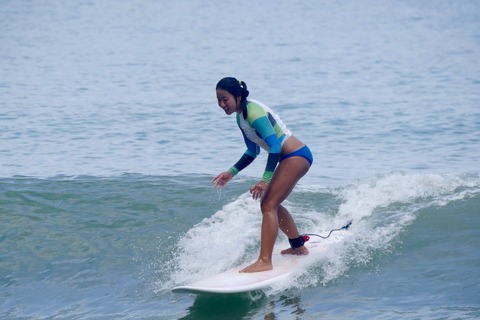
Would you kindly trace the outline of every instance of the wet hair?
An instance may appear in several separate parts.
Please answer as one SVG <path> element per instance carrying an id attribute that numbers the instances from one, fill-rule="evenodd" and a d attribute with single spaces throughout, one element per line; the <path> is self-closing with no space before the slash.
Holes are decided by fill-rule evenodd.
<path id="1" fill-rule="evenodd" d="M 230 77 L 225 77 L 218 82 L 216 86 L 216 90 L 220 89 L 224 90 L 233 95 L 236 101 L 240 96 L 240 101 L 242 109 L 242 114 L 245 120 L 247 115 L 246 109 L 247 103 L 246 97 L 247 98 L 249 94 L 246 83 L 242 81 L 237 80 L 236 78 Z"/>

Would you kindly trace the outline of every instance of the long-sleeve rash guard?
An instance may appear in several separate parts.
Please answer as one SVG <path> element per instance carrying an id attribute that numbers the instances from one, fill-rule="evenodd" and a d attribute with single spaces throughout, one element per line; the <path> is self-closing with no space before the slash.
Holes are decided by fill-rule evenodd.
<path id="1" fill-rule="evenodd" d="M 247 115 L 245 120 L 243 115 L 237 114 L 237 123 L 242 132 L 247 148 L 247 150 L 241 158 L 230 170 L 234 175 L 252 163 L 259 153 L 261 148 L 269 153 L 265 170 L 262 179 L 265 182 L 269 183 L 276 167 L 280 156 L 282 145 L 292 134 L 278 116 L 270 108 L 258 101 L 249 99 L 247 102 Z"/>

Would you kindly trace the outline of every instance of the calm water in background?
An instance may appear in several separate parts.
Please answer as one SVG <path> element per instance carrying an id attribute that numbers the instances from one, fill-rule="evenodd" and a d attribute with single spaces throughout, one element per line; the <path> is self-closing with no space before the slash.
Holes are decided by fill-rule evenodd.
<path id="1" fill-rule="evenodd" d="M 67 1 L 20 1 L 0 1 L 0 317 L 7 319 L 265 319 L 371 318 L 452 319 L 480 317 L 480 258 L 479 249 L 480 164 L 480 4 L 476 1 L 265 1 L 260 4 L 248 1 Z M 314 165 L 287 202 L 303 232 L 325 233 L 351 220 L 355 221 L 347 237 L 290 279 L 267 291 L 235 296 L 175 295 L 168 290 L 175 285 L 202 278 L 255 257 L 258 251 L 260 217 L 258 205 L 246 193 L 261 175 L 267 158 L 264 153 L 221 192 L 211 188 L 210 179 L 233 164 L 245 149 L 233 117 L 227 117 L 216 105 L 214 86 L 223 76 L 234 76 L 247 82 L 252 97 L 274 108 L 294 134 L 309 145 L 315 156 Z M 286 246 L 286 238 L 279 236 L 278 247 Z"/>

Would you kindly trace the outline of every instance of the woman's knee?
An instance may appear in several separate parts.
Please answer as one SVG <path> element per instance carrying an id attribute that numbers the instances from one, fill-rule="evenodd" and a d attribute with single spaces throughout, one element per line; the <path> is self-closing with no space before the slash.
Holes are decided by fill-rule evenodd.
<path id="1" fill-rule="evenodd" d="M 262 213 L 262 214 L 275 213 L 278 208 L 278 204 L 277 204 L 273 201 L 272 200 L 267 198 L 268 197 L 265 197 L 261 199 L 260 205 Z"/>

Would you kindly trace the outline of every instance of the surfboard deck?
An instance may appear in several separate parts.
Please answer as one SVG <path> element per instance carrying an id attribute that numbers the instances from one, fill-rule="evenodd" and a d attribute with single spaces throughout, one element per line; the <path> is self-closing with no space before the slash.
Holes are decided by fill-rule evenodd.
<path id="1" fill-rule="evenodd" d="M 304 245 L 309 249 L 310 254 L 306 256 L 286 255 L 282 255 L 279 250 L 272 255 L 273 270 L 255 273 L 240 273 L 238 272 L 255 261 L 239 266 L 218 274 L 190 284 L 174 287 L 172 291 L 178 293 L 212 293 L 227 294 L 248 292 L 258 290 L 265 289 L 277 282 L 287 278 L 295 269 L 298 266 L 308 258 L 308 256 L 322 252 L 326 250 L 328 245 L 317 242 L 308 242 Z"/>

